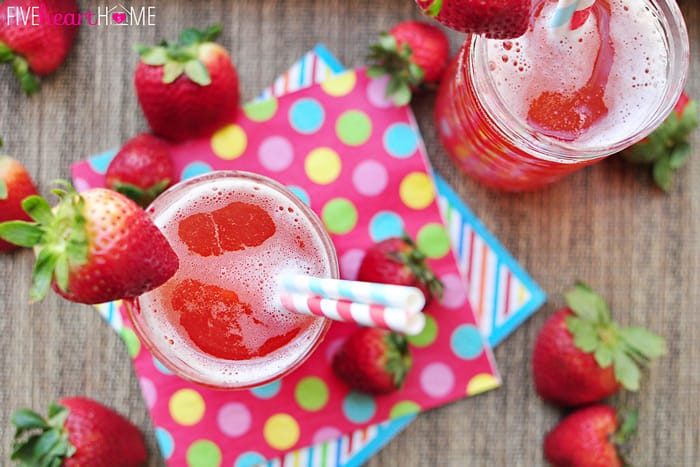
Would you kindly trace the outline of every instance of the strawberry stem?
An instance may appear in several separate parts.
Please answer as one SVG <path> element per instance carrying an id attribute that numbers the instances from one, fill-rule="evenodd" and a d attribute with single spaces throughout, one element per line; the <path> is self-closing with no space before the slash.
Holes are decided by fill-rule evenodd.
<path id="1" fill-rule="evenodd" d="M 26 59 L 20 55 L 16 54 L 8 45 L 1 41 L 0 42 L 0 63 L 11 63 L 14 73 L 20 81 L 21 88 L 28 96 L 38 92 L 40 88 L 39 82 L 35 75 L 31 71 L 28 63 Z"/>
<path id="2" fill-rule="evenodd" d="M 11 421 L 16 427 L 11 460 L 18 461 L 24 466 L 46 466 L 53 467 L 62 465 L 62 460 L 71 457 L 77 449 L 69 442 L 69 433 L 63 428 L 70 411 L 62 406 L 52 403 L 49 408 L 48 418 L 44 418 L 32 410 L 26 409 L 19 409 L 13 415 Z"/>

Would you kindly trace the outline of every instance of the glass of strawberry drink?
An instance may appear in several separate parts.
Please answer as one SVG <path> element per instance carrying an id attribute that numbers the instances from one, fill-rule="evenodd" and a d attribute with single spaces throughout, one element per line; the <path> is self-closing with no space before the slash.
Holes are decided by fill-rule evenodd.
<path id="1" fill-rule="evenodd" d="M 303 363 L 322 340 L 330 326 L 330 319 L 291 314 L 278 304 L 277 278 L 286 273 L 338 278 L 338 263 L 334 247 L 320 220 L 302 201 L 286 188 L 267 177 L 245 172 L 219 171 L 186 180 L 166 191 L 148 208 L 148 212 L 169 241 L 180 259 L 180 266 L 175 275 L 162 286 L 128 303 L 127 310 L 137 333 L 156 358 L 180 377 L 212 388 L 237 389 L 254 387 L 283 377 Z"/>
<path id="2" fill-rule="evenodd" d="M 674 0 L 596 0 L 588 15 L 574 16 L 575 24 L 552 28 L 550 24 L 558 5 L 554 0 L 534 0 L 530 24 L 526 33 L 516 40 L 494 40 L 471 34 L 448 68 L 437 96 L 435 115 L 439 138 L 456 165 L 473 178 L 492 188 L 513 191 L 537 189 L 554 182 L 566 174 L 620 151 L 644 138 L 668 116 L 681 93 L 686 79 L 689 57 L 688 37 L 682 14 Z"/>

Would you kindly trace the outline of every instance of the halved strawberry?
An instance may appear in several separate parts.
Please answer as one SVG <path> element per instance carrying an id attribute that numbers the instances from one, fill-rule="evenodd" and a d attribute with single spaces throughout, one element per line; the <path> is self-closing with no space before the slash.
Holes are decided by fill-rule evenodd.
<path id="1" fill-rule="evenodd" d="M 30 294 L 31 302 L 43 299 L 51 285 L 58 294 L 71 301 L 93 304 L 135 297 L 162 284 L 178 270 L 178 258 L 168 242 L 146 213 L 131 200 L 114 191 L 102 188 L 92 189 L 80 194 L 67 184 L 67 189 L 52 190 L 61 199 L 53 209 L 45 199 L 35 195 L 24 199 L 22 207 L 35 222 L 11 221 L 0 224 L 0 237 L 17 245 L 36 248 L 37 257 Z"/>
<path id="2" fill-rule="evenodd" d="M 634 163 L 652 165 L 652 172 L 655 183 L 664 191 L 668 191 L 671 187 L 674 173 L 685 164 L 691 155 L 691 147 L 688 140 L 690 135 L 700 123 L 697 102 L 683 92 L 677 102 L 673 111 L 658 128 L 653 131 L 649 136 L 622 152 L 621 155 L 627 160 Z"/>

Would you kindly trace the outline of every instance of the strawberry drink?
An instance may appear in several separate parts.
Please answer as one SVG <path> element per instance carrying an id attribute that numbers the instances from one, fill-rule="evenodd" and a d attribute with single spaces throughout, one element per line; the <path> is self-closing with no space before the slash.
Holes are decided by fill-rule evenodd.
<path id="1" fill-rule="evenodd" d="M 244 388 L 256 386 L 280 378 L 302 363 L 321 341 L 330 325 L 328 319 L 292 314 L 281 307 L 278 297 L 278 278 L 284 273 L 289 273 L 338 278 L 338 266 L 334 248 L 320 221 L 309 208 L 288 190 L 270 179 L 246 172 L 215 172 L 185 181 L 168 190 L 149 207 L 148 211 L 179 257 L 180 267 L 173 277 L 162 286 L 129 303 L 128 309 L 136 330 L 157 358 L 178 375 L 194 382 L 217 388 Z"/>
<path id="2" fill-rule="evenodd" d="M 517 191 L 540 188 L 570 172 L 623 149 L 647 136 L 671 111 L 683 88 L 688 68 L 688 38 L 681 13 L 674 0 L 597 0 L 586 16 L 573 18 L 579 23 L 552 29 L 550 25 L 558 6 L 555 0 L 535 0 L 528 32 L 515 39 L 497 40 L 471 35 L 453 61 L 439 90 L 436 105 L 436 119 L 440 140 L 455 163 L 468 174 L 488 186 L 502 190 Z"/>

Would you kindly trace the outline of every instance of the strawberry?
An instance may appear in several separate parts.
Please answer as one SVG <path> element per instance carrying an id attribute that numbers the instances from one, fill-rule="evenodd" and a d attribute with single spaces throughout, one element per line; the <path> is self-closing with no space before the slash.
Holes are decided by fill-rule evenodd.
<path id="1" fill-rule="evenodd" d="M 425 255 L 418 250 L 415 244 L 407 235 L 401 238 L 395 237 L 386 239 L 373 245 L 367 250 L 359 268 L 357 280 L 367 282 L 383 283 L 417 287 L 422 291 L 426 298 L 427 303 L 431 297 L 441 298 L 443 290 L 443 285 L 427 265 Z"/>
<path id="2" fill-rule="evenodd" d="M 391 77 L 387 87 L 387 95 L 393 97 L 396 104 L 401 105 L 407 104 L 410 100 L 412 91 L 423 87 L 427 87 L 437 84 L 440 80 L 447 65 L 450 53 L 449 41 L 443 30 L 436 26 L 424 22 L 414 21 L 405 21 L 397 24 L 387 33 L 380 33 L 379 42 L 370 46 L 370 53 L 367 58 L 371 64 L 367 71 L 368 75 L 372 77 L 379 77 L 387 74 Z"/>
<path id="3" fill-rule="evenodd" d="M 504 39 L 519 37 L 527 30 L 532 8 L 531 0 L 416 0 L 424 15 L 435 19 L 442 24 L 452 29 L 465 33 L 482 34 L 487 38 Z"/>
<path id="4" fill-rule="evenodd" d="M 637 413 L 633 411 L 627 412 L 622 422 L 613 408 L 602 404 L 597 404 L 576 411 L 566 417 L 552 430 L 546 435 L 543 448 L 545 457 L 554 467 L 621 467 L 625 464 L 621 455 L 620 450 L 636 429 L 637 419 Z"/>
<path id="5" fill-rule="evenodd" d="M 353 389 L 371 394 L 386 394 L 400 389 L 412 365 L 412 359 L 406 338 L 402 335 L 395 332 L 377 328 L 362 327 L 358 330 L 345 341 L 333 357 L 332 367 L 336 375 Z"/>
<path id="6" fill-rule="evenodd" d="M 670 189 L 675 171 L 684 165 L 691 155 L 691 148 L 688 139 L 691 133 L 699 124 L 698 103 L 683 92 L 677 102 L 673 111 L 658 128 L 653 131 L 650 135 L 621 153 L 624 158 L 631 162 L 641 164 L 651 164 L 653 177 L 656 185 L 666 192 Z"/>
<path id="7" fill-rule="evenodd" d="M 31 196 L 22 201 L 23 208 L 35 222 L 13 221 L 0 224 L 0 237 L 17 245 L 36 248 L 38 257 L 33 274 L 33 283 L 30 290 L 30 301 L 37 301 L 45 296 L 50 286 L 60 295 L 71 301 L 93 304 L 135 297 L 162 284 L 174 274 L 178 267 L 178 259 L 168 242 L 146 213 L 131 200 L 112 190 L 97 188 L 78 194 L 69 185 L 67 190 L 54 190 L 61 200 L 52 210 L 46 200 L 38 196 Z"/>
<path id="8" fill-rule="evenodd" d="M 635 392 L 640 386 L 640 366 L 646 366 L 655 358 L 667 353 L 664 339 L 640 327 L 621 327 L 611 320 L 609 308 L 602 298 L 585 285 L 578 284 L 565 295 L 568 306 L 551 315 L 538 333 L 532 355 L 532 368 L 536 389 L 543 399 L 564 406 L 575 406 L 595 402 L 615 393 L 622 387 Z"/>
<path id="9" fill-rule="evenodd" d="M 37 194 L 37 190 L 34 183 L 24 167 L 20 162 L 8 156 L 0 155 L 0 222 L 15 220 L 30 220 L 29 216 L 22 210 L 21 205 L 22 200 L 28 196 Z M 11 251 L 17 246 L 0 239 L 0 252 Z M 2 139 L 0 139 L 0 147 L 2 147 Z"/>
<path id="10" fill-rule="evenodd" d="M 48 417 L 44 418 L 32 410 L 26 409 L 17 410 L 12 417 L 12 423 L 17 426 L 11 459 L 20 462 L 22 466 L 73 467 L 89 466 L 94 467 L 137 467 L 146 464 L 147 453 L 143 438 L 139 429 L 123 416 L 103 404 L 84 397 L 64 398 L 49 406 Z"/>
<path id="11" fill-rule="evenodd" d="M 169 140 L 180 141 L 209 136 L 223 126 L 235 120 L 239 103 L 239 81 L 237 73 L 226 50 L 212 41 L 221 33 L 221 26 L 213 26 L 204 31 L 189 29 L 182 32 L 178 43 L 165 43 L 154 47 L 139 46 L 140 61 L 136 69 L 134 79 L 137 96 L 143 112 L 153 132 Z"/>
<path id="12" fill-rule="evenodd" d="M 43 0 L 39 6 L 38 18 L 27 17 L 26 25 L 18 16 L 32 12 L 31 8 L 38 4 L 31 0 L 6 0 L 2 5 L 0 12 L 0 62 L 10 63 L 25 93 L 29 95 L 39 91 L 39 83 L 35 75 L 47 75 L 56 70 L 65 59 L 73 45 L 78 30 L 77 26 L 80 16 L 76 3 L 72 0 Z M 71 18 L 72 25 L 57 25 L 54 19 L 57 14 L 67 20 L 61 23 L 68 24 L 67 18 Z"/>
<path id="13" fill-rule="evenodd" d="M 176 181 L 175 169 L 170 154 L 170 145 L 154 135 L 143 133 L 126 142 L 112 160 L 106 173 L 106 186 L 125 195 L 144 207 L 151 203 L 155 198 Z"/>

